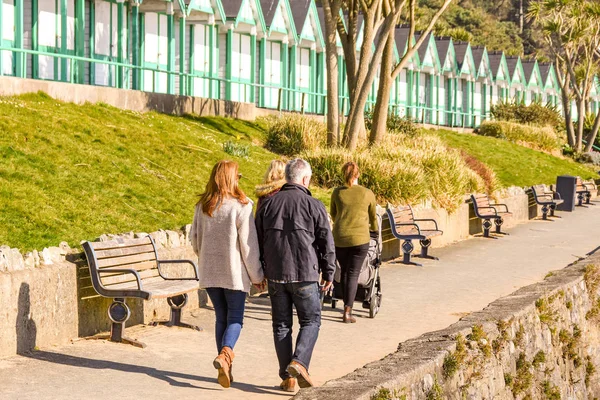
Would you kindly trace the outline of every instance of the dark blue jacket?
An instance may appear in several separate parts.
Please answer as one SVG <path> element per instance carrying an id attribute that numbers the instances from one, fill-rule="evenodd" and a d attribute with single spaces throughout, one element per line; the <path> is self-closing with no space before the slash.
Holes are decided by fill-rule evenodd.
<path id="1" fill-rule="evenodd" d="M 265 268 L 265 274 L 268 280 L 291 282 L 311 282 L 319 280 L 319 271 L 325 281 L 332 281 L 335 269 L 335 247 L 325 206 L 318 200 L 313 198 L 309 190 L 300 185 L 288 183 L 284 185 L 278 193 L 271 197 L 264 199 L 256 214 L 256 222 L 261 258 Z"/>

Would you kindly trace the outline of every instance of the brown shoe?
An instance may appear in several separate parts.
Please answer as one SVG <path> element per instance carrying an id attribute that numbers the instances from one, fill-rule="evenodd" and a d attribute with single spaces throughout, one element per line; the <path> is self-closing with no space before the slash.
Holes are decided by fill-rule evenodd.
<path id="1" fill-rule="evenodd" d="M 228 347 L 223 347 L 220 353 L 213 362 L 213 366 L 218 370 L 218 381 L 221 386 L 225 388 L 229 388 L 233 379 L 231 374 L 232 364 L 234 358 L 234 354 L 232 349 Z"/>
<path id="2" fill-rule="evenodd" d="M 281 382 L 280 387 L 283 391 L 290 392 L 295 392 L 296 390 L 296 378 L 290 377 Z"/>
<path id="3" fill-rule="evenodd" d="M 288 366 L 286 370 L 292 377 L 297 378 L 298 384 L 300 388 L 306 388 L 314 386 L 314 385 L 306 368 L 296 361 L 292 361 Z"/>
<path id="4" fill-rule="evenodd" d="M 347 306 L 344 308 L 343 321 L 345 323 L 356 323 L 356 319 L 352 316 L 352 308 Z"/>

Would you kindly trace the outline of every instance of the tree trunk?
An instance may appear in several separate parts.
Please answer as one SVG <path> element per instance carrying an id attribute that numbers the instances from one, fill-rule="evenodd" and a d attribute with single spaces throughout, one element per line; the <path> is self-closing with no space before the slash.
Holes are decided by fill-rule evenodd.
<path id="1" fill-rule="evenodd" d="M 578 118 L 577 122 L 576 139 L 576 144 L 575 151 L 579 153 L 582 150 L 583 144 L 582 145 L 584 131 L 585 115 L 585 99 L 581 98 L 583 99 L 578 99 L 577 104 Z"/>
<path id="2" fill-rule="evenodd" d="M 339 90 L 338 81 L 339 75 L 337 49 L 337 30 L 336 23 L 337 19 L 332 17 L 339 12 L 339 2 L 328 0 L 323 0 L 323 6 L 326 17 L 325 29 L 326 39 L 326 54 L 325 52 L 327 75 L 327 146 L 337 146 L 339 143 L 338 133 L 339 129 Z"/>
<path id="3" fill-rule="evenodd" d="M 598 132 L 600 129 L 600 114 L 597 114 L 594 123 L 592 130 L 586 139 L 587 143 L 584 151 L 587 152 L 592 151 L 594 143 L 596 139 Z"/>
<path id="4" fill-rule="evenodd" d="M 373 118 L 369 141 L 370 145 L 381 142 L 383 139 L 387 130 L 387 123 L 389 108 L 390 93 L 394 78 L 392 76 L 392 68 L 394 45 L 394 31 L 392 31 L 388 37 L 381 64 L 380 78 Z"/>

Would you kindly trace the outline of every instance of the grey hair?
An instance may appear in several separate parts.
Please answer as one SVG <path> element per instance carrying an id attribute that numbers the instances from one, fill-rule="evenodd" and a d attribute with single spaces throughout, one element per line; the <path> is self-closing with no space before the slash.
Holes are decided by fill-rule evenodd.
<path id="1" fill-rule="evenodd" d="M 312 171 L 310 165 L 307 161 L 297 158 L 290 161 L 286 164 L 285 171 L 285 177 L 287 182 L 292 183 L 300 183 L 302 179 L 306 176 L 312 176 Z"/>

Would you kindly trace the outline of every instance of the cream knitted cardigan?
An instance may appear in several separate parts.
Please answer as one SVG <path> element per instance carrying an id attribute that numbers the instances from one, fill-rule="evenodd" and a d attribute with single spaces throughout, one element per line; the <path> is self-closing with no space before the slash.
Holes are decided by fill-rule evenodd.
<path id="1" fill-rule="evenodd" d="M 190 234 L 193 250 L 198 256 L 200 288 L 214 287 L 249 292 L 252 283 L 261 283 L 264 278 L 263 269 L 259 259 L 259 248 L 251 201 L 244 205 L 235 199 L 230 198 L 224 200 L 219 208 L 214 211 L 212 217 L 204 214 L 201 205 L 197 205 Z"/>

